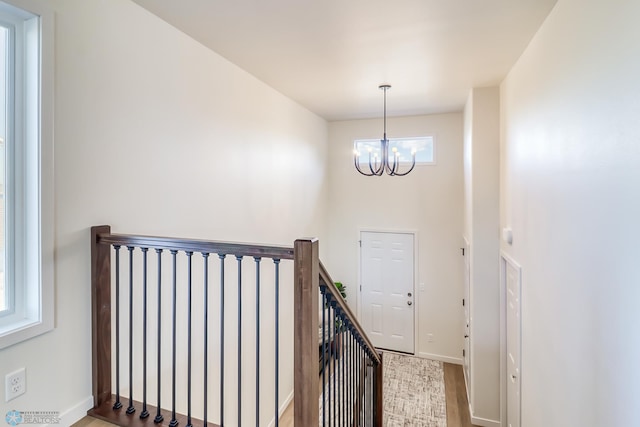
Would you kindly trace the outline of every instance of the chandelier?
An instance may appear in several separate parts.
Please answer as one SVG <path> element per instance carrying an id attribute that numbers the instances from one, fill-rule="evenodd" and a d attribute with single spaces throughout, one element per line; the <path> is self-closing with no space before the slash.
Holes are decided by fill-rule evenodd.
<path id="1" fill-rule="evenodd" d="M 416 155 L 416 150 L 412 149 L 412 163 L 410 168 L 406 172 L 400 173 L 400 154 L 397 147 L 393 147 L 389 154 L 389 141 L 386 135 L 386 91 L 392 87 L 388 84 L 382 84 L 378 86 L 384 93 L 383 122 L 384 130 L 383 137 L 380 141 L 380 157 L 377 152 L 374 153 L 372 148 L 368 146 L 368 172 L 366 166 L 363 172 L 360 163 L 360 152 L 354 148 L 354 166 L 359 173 L 366 176 L 381 176 L 384 172 L 391 176 L 404 176 L 411 172 L 415 167 Z"/>

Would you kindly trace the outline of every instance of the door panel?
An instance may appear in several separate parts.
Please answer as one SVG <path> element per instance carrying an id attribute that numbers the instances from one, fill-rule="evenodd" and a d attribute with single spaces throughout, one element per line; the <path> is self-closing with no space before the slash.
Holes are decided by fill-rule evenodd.
<path id="1" fill-rule="evenodd" d="M 399 233 L 361 232 L 361 278 L 362 320 L 363 326 L 376 347 L 410 353 L 414 353 L 414 234 Z"/>

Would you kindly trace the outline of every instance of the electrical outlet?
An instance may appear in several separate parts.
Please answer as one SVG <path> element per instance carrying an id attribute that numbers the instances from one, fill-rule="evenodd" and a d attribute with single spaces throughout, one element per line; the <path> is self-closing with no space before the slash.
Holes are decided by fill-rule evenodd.
<path id="1" fill-rule="evenodd" d="M 431 342 L 430 343 L 434 341 L 434 337 L 433 334 L 429 333 L 428 335 L 427 333 L 427 342 Z"/>
<path id="2" fill-rule="evenodd" d="M 26 372 L 25 368 L 21 368 L 11 373 L 6 375 L 5 380 L 5 401 L 9 401 L 25 393 L 26 391 Z"/>

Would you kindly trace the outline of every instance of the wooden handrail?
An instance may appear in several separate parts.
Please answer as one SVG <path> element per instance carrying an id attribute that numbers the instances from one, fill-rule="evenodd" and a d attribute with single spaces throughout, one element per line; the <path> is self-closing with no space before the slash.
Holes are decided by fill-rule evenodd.
<path id="1" fill-rule="evenodd" d="M 151 236 L 120 234 L 112 234 L 107 232 L 97 234 L 97 243 L 104 243 L 114 245 L 144 247 L 152 249 L 159 248 L 173 250 L 187 250 L 197 252 L 224 254 L 231 254 L 243 256 L 258 257 L 265 257 L 281 259 L 288 259 L 292 260 L 294 257 L 294 251 L 292 247 L 229 242 L 201 240 Z"/>
<path id="2" fill-rule="evenodd" d="M 323 264 L 320 261 L 319 275 L 320 273 L 320 279 L 324 284 L 332 295 L 334 300 L 342 311 L 345 313 L 357 331 L 363 339 L 366 345 L 373 355 L 373 360 L 378 364 L 382 362 L 380 356 L 373 345 L 351 309 L 344 300 L 335 286 L 333 286 L 333 281 Z"/>

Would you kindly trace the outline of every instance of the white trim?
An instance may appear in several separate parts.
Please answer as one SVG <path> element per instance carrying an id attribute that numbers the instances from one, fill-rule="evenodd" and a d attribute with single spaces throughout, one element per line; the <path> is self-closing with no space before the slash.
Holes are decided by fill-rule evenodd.
<path id="1" fill-rule="evenodd" d="M 293 400 L 294 396 L 294 392 L 293 389 L 287 398 L 280 407 L 279 412 L 279 418 L 280 418 L 291 403 Z M 273 427 L 275 423 L 275 419 L 273 417 L 268 425 L 268 427 Z"/>
<path id="2" fill-rule="evenodd" d="M 468 321 L 468 327 L 463 327 L 463 338 L 465 334 L 469 335 L 469 338 L 464 338 L 465 342 L 464 346 L 466 350 L 466 344 L 468 339 L 468 350 L 463 358 L 463 376 L 465 380 L 465 384 L 468 402 L 471 404 L 473 402 L 472 397 L 472 377 L 473 368 L 471 355 L 472 351 L 472 347 L 471 343 L 472 337 L 471 331 L 472 327 L 472 319 L 471 304 L 472 300 L 471 291 L 472 290 L 471 281 L 472 260 L 471 255 L 472 250 L 468 238 L 463 233 L 463 244 L 465 251 L 463 262 L 464 276 L 464 286 L 463 295 L 466 299 L 465 302 L 466 306 L 463 310 L 463 324 Z M 465 369 L 464 360 L 466 358 L 468 362 L 468 371 Z M 465 310 L 469 314 L 465 317 L 464 315 Z"/>
<path id="3" fill-rule="evenodd" d="M 518 270 L 518 278 L 520 286 L 520 319 L 522 319 L 522 268 L 516 261 L 501 249 L 500 254 L 500 415 L 506 425 L 507 419 L 507 378 L 506 371 L 507 367 L 506 354 L 506 342 L 507 338 L 506 323 L 506 312 L 507 308 L 506 291 L 506 265 L 509 264 Z M 520 352 L 520 392 L 522 392 L 522 350 Z M 522 337 L 522 320 L 520 320 L 520 337 Z M 522 340 L 520 344 L 522 349 Z"/>
<path id="4" fill-rule="evenodd" d="M 501 425 L 500 421 L 492 420 L 478 417 L 474 416 L 472 411 L 471 409 L 471 405 L 469 405 L 470 416 L 470 420 L 473 425 L 481 427 L 501 427 Z"/>
<path id="5" fill-rule="evenodd" d="M 35 144 L 25 144 L 37 152 L 28 154 L 36 157 L 37 161 L 32 162 L 34 181 L 25 184 L 34 189 L 34 194 L 29 197 L 28 203 L 33 203 L 26 209 L 33 218 L 33 223 L 30 235 L 39 235 L 39 241 L 33 240 L 27 243 L 29 250 L 29 259 L 37 259 L 38 268 L 31 266 L 25 269 L 26 276 L 24 282 L 30 284 L 30 294 L 25 301 L 24 321 L 14 326 L 7 324 L 0 333 L 0 348 L 4 348 L 54 329 L 54 241 L 53 202 L 54 182 L 53 159 L 54 69 L 54 15 L 52 10 L 41 2 L 28 2 L 26 7 L 21 2 L 17 7 L 28 11 L 37 17 L 24 22 L 26 28 L 39 26 L 38 39 L 32 38 L 35 32 L 27 32 L 25 40 L 39 45 L 39 56 L 25 56 L 26 66 L 37 72 L 37 84 L 32 87 L 27 85 L 24 96 L 36 100 L 37 108 L 25 113 L 25 120 L 38 123 L 36 132 L 29 125 L 25 131 L 25 138 L 36 140 Z"/>
<path id="6" fill-rule="evenodd" d="M 357 282 L 357 309 L 356 311 L 359 322 L 361 318 L 361 301 L 362 295 L 361 284 L 362 254 L 362 233 L 364 232 L 394 234 L 409 234 L 413 235 L 414 246 L 413 261 L 414 271 L 413 288 L 412 292 L 413 298 L 413 323 L 414 333 L 413 352 L 409 354 L 415 355 L 419 337 L 419 324 L 418 320 L 420 307 L 418 294 L 416 292 L 417 287 L 416 284 L 419 283 L 419 267 L 418 263 L 419 257 L 418 230 L 408 230 L 386 229 L 363 227 L 358 230 L 358 259 Z"/>
<path id="7" fill-rule="evenodd" d="M 418 357 L 434 360 L 457 365 L 461 365 L 463 364 L 463 360 L 462 358 L 458 358 L 440 355 L 422 352 L 418 352 Z"/>
<path id="8" fill-rule="evenodd" d="M 87 411 L 93 407 L 93 396 L 88 396 L 80 402 L 74 406 L 60 413 L 60 422 L 57 424 L 45 424 L 45 426 L 60 427 L 69 427 L 83 418 L 87 415 Z"/>

